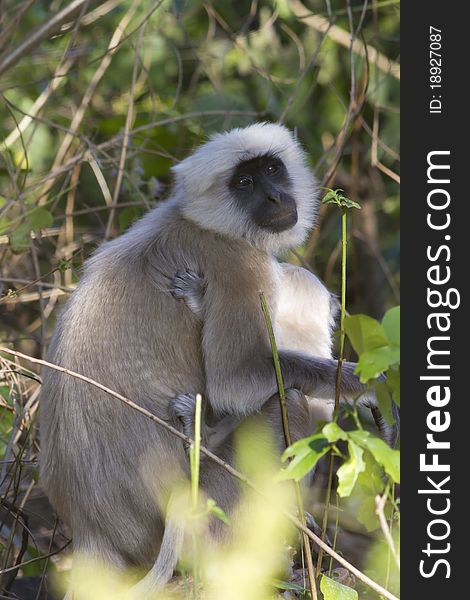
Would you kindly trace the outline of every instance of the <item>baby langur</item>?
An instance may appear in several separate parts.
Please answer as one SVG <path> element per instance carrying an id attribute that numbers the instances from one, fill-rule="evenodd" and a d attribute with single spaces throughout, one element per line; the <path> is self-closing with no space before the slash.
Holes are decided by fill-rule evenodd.
<path id="1" fill-rule="evenodd" d="M 279 293 L 276 317 L 274 324 L 277 345 L 280 350 L 287 349 L 308 352 L 317 357 L 332 358 L 332 333 L 339 308 L 339 302 L 313 273 L 303 268 L 286 263 L 280 263 Z M 204 277 L 189 271 L 177 273 L 174 280 L 172 292 L 175 298 L 181 300 L 202 320 L 204 319 L 203 308 L 203 297 L 205 286 Z M 217 449 L 240 423 L 240 419 L 230 414 L 210 425 L 211 418 L 203 419 L 202 437 L 205 444 L 213 451 Z M 185 435 L 193 439 L 194 432 L 195 397 L 190 394 L 183 394 L 174 399 L 171 406 L 176 417 L 180 419 Z M 312 424 L 318 421 L 330 421 L 333 415 L 334 399 L 330 397 L 318 398 L 306 396 Z M 394 445 L 396 436 L 396 428 L 388 425 L 372 403 L 370 406 L 381 436 L 389 445 Z M 287 398 L 293 391 L 286 390 Z"/>

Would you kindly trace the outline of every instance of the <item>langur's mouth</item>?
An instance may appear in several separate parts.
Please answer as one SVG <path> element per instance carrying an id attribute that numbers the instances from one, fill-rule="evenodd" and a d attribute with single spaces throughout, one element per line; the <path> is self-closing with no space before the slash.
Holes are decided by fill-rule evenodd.
<path id="1" fill-rule="evenodd" d="M 264 219 L 257 224 L 262 228 L 275 233 L 277 233 L 285 231 L 295 226 L 298 220 L 298 215 L 296 209 L 289 211 L 282 215 L 278 215 L 274 217 Z"/>

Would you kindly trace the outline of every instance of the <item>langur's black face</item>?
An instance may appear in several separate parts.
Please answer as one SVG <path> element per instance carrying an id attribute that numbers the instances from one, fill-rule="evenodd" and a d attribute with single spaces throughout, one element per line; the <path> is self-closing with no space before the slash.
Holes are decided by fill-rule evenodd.
<path id="1" fill-rule="evenodd" d="M 287 170 L 280 159 L 272 155 L 264 155 L 247 161 L 241 162 L 235 169 L 230 181 L 229 186 L 232 195 L 236 201 L 244 210 L 248 211 L 254 223 L 261 228 L 276 233 L 291 229 L 297 222 L 297 212 L 296 203 L 290 192 L 291 186 Z"/>

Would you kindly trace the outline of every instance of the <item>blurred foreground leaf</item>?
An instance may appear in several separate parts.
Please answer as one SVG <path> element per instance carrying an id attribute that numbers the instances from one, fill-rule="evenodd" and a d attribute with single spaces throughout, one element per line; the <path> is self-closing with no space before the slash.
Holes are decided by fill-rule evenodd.
<path id="1" fill-rule="evenodd" d="M 355 590 L 336 581 L 322 574 L 320 585 L 320 589 L 323 594 L 325 600 L 358 600 L 358 594 Z"/>

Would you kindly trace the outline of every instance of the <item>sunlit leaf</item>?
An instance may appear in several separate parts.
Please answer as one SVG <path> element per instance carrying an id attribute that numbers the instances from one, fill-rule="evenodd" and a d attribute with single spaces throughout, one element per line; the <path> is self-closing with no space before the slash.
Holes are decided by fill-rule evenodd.
<path id="1" fill-rule="evenodd" d="M 328 441 L 323 434 L 320 433 L 301 439 L 294 443 L 286 449 L 283 453 L 281 457 L 282 461 L 285 461 L 286 459 L 297 455 L 303 451 L 320 451 L 323 447 Z"/>
<path id="2" fill-rule="evenodd" d="M 322 575 L 320 585 L 320 589 L 323 594 L 324 600 L 358 600 L 358 593 L 354 589 L 344 585 L 330 578 L 325 575 Z"/>
<path id="3" fill-rule="evenodd" d="M 332 422 L 324 426 L 322 432 L 330 443 L 333 443 L 339 440 L 347 440 L 347 433 L 339 427 L 338 423 Z"/>
<path id="4" fill-rule="evenodd" d="M 374 457 L 377 462 L 382 465 L 386 472 L 396 483 L 400 483 L 400 451 L 391 448 L 382 440 L 366 431 L 353 431 L 349 433 L 349 437 L 357 444 L 368 450 Z"/>
<path id="5" fill-rule="evenodd" d="M 308 440 L 307 444 L 303 443 L 298 445 L 294 444 L 284 452 L 283 457 L 284 461 L 289 456 L 294 456 L 293 460 L 289 463 L 287 467 L 275 475 L 275 481 L 280 481 L 288 479 L 294 479 L 298 482 L 309 473 L 315 466 L 318 461 L 329 449 L 330 445 L 326 437 L 320 434 L 315 435 L 300 441 L 304 442 Z M 292 450 L 296 451 L 293 454 Z M 288 456 L 285 455 L 288 451 Z"/>
<path id="6" fill-rule="evenodd" d="M 307 589 L 295 583 L 282 581 L 283 580 L 274 579 L 272 582 L 273 586 L 278 589 L 285 590 L 291 590 L 296 592 L 300 594 L 305 594 L 306 590 Z"/>
<path id="7" fill-rule="evenodd" d="M 349 449 L 349 459 L 337 470 L 338 483 L 338 495 L 341 497 L 346 497 L 350 495 L 353 489 L 359 475 L 365 468 L 365 463 L 363 459 L 363 455 L 364 449 L 349 439 L 348 445 Z"/>
<path id="8" fill-rule="evenodd" d="M 345 330 L 357 354 L 361 355 L 365 352 L 389 345 L 389 341 L 382 326 L 373 318 L 362 314 L 349 316 L 345 318 Z"/>
<path id="9" fill-rule="evenodd" d="M 387 311 L 382 321 L 382 325 L 390 343 L 399 346 L 400 344 L 400 305 Z"/>
<path id="10" fill-rule="evenodd" d="M 376 511 L 375 496 L 364 497 L 360 503 L 355 513 L 357 519 L 367 530 L 369 532 L 375 531 L 380 526 L 378 517 Z"/>
<path id="11" fill-rule="evenodd" d="M 391 366 L 398 363 L 400 359 L 400 350 L 396 347 L 387 345 L 385 346 L 364 352 L 360 355 L 355 372 L 360 375 L 360 379 L 363 384 L 372 379 L 376 378 Z"/>
<path id="12" fill-rule="evenodd" d="M 392 409 L 392 397 L 388 387 L 386 383 L 382 382 L 378 382 L 375 387 L 378 405 L 381 413 L 385 421 L 389 425 L 393 425 L 395 422 L 395 420 Z"/>
<path id="13" fill-rule="evenodd" d="M 375 497 L 385 491 L 386 481 L 383 475 L 383 469 L 377 462 L 370 452 L 365 451 L 363 457 L 366 466 L 364 471 L 360 473 L 353 491 L 348 499 L 354 509 L 354 513 L 358 521 L 369 531 L 374 531 L 380 527 L 379 521 L 376 514 Z M 388 511 L 388 504 L 386 508 Z"/>
<path id="14" fill-rule="evenodd" d="M 391 368 L 387 373 L 387 384 L 391 390 L 393 399 L 398 406 L 400 406 L 400 373 L 399 369 Z"/>

